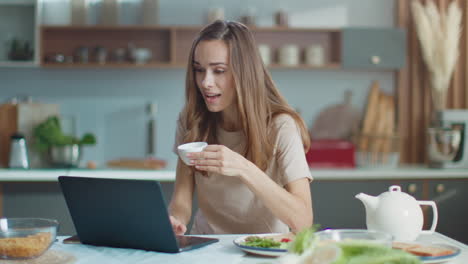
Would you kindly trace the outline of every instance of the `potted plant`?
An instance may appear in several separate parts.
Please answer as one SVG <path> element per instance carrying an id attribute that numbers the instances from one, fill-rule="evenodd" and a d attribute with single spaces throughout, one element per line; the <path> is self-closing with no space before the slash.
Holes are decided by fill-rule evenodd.
<path id="1" fill-rule="evenodd" d="M 77 167 L 81 158 L 81 147 L 84 145 L 95 145 L 96 141 L 95 136 L 91 133 L 84 134 L 82 138 L 78 138 L 71 135 L 63 134 L 58 116 L 50 116 L 49 118 L 34 128 L 33 132 L 35 149 L 42 153 L 47 153 L 50 161 L 55 167 Z"/>

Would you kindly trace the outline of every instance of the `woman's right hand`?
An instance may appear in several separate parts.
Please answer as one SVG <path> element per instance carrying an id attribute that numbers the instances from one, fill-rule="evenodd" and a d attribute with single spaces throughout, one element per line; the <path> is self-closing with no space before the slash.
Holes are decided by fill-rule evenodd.
<path id="1" fill-rule="evenodd" d="M 175 234 L 178 235 L 184 235 L 187 230 L 187 227 L 180 221 L 176 218 L 171 215 L 170 217 L 170 221 Z"/>

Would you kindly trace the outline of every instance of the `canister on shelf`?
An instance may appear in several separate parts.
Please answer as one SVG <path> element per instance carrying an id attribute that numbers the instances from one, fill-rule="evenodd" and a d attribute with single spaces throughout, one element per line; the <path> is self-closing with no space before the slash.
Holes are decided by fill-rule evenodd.
<path id="1" fill-rule="evenodd" d="M 210 23 L 211 23 L 217 20 L 223 20 L 224 18 L 224 9 L 219 7 L 217 8 L 210 8 L 208 11 L 207 18 L 207 22 Z"/>
<path id="2" fill-rule="evenodd" d="M 289 23 L 288 22 L 288 16 L 286 12 L 282 9 L 277 12 L 276 11 L 275 18 L 275 22 L 276 26 L 283 27 L 287 27 Z"/>
<path id="3" fill-rule="evenodd" d="M 95 59 L 97 63 L 101 64 L 105 64 L 107 60 L 107 49 L 103 47 L 99 46 L 98 45 L 95 49 Z"/>
<path id="4" fill-rule="evenodd" d="M 265 44 L 262 44 L 258 45 L 259 52 L 264 64 L 267 65 L 271 64 L 271 51 L 270 46 L 269 46 Z"/>
<path id="5" fill-rule="evenodd" d="M 300 60 L 300 55 L 299 48 L 297 45 L 291 44 L 290 44 L 282 46 L 279 50 L 279 63 L 283 65 L 289 66 L 293 66 L 298 65 Z"/>
<path id="6" fill-rule="evenodd" d="M 243 14 L 240 18 L 240 20 L 244 25 L 249 26 L 255 26 L 255 9 L 252 7 L 248 7 L 243 13 Z"/>
<path id="7" fill-rule="evenodd" d="M 82 47 L 77 48 L 75 56 L 76 56 L 76 60 L 75 61 L 79 63 L 88 63 L 89 61 L 89 48 L 87 47 L 82 46 Z"/>
<path id="8" fill-rule="evenodd" d="M 325 64 L 325 57 L 324 50 L 323 46 L 322 46 L 318 44 L 314 44 L 307 47 L 306 46 L 305 53 L 305 60 L 306 64 L 314 66 L 321 66 Z"/>
<path id="9" fill-rule="evenodd" d="M 100 24 L 107 25 L 114 25 L 118 24 L 118 1 L 116 0 L 102 0 L 101 5 L 101 10 L 100 14 L 99 19 Z"/>
<path id="10" fill-rule="evenodd" d="M 157 25 L 159 22 L 159 0 L 143 0 L 143 6 L 142 15 L 143 25 Z"/>
<path id="11" fill-rule="evenodd" d="M 14 133 L 11 137 L 11 143 L 9 161 L 9 167 L 12 168 L 17 168 L 28 169 L 29 167 L 29 161 L 27 151 L 26 141 L 24 135 L 19 133 Z"/>
<path id="12" fill-rule="evenodd" d="M 74 25 L 85 25 L 87 22 L 87 15 L 88 11 L 87 8 L 87 4 L 85 0 L 74 0 L 72 1 L 71 2 L 71 23 Z"/>

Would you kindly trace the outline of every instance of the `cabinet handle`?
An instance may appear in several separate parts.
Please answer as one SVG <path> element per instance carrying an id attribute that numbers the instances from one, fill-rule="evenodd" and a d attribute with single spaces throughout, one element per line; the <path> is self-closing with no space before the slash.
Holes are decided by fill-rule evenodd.
<path id="1" fill-rule="evenodd" d="M 417 184 L 411 183 L 413 184 L 409 184 L 408 187 L 408 192 L 413 194 L 416 193 L 416 192 L 418 188 L 417 189 Z"/>
<path id="2" fill-rule="evenodd" d="M 443 193 L 445 190 L 445 185 L 443 184 L 437 184 L 435 190 L 436 188 L 436 192 L 439 193 Z"/>
<path id="3" fill-rule="evenodd" d="M 370 57 L 372 58 L 370 59 L 372 63 L 373 64 L 375 65 L 380 64 L 381 60 L 380 56 L 375 55 Z"/>

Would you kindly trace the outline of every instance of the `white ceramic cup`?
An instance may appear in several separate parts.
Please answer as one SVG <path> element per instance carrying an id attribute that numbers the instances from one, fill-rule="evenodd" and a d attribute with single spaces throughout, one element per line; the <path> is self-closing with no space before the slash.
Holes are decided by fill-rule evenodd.
<path id="1" fill-rule="evenodd" d="M 183 144 L 179 146 L 178 147 L 178 152 L 179 156 L 185 164 L 190 166 L 193 164 L 190 164 L 190 160 L 187 156 L 187 153 L 199 152 L 203 151 L 208 144 L 205 142 L 192 142 L 190 143 Z"/>

